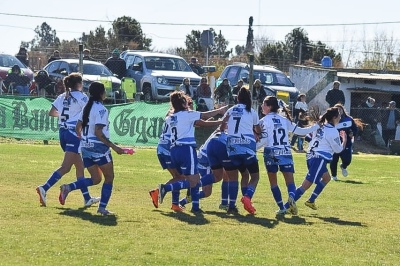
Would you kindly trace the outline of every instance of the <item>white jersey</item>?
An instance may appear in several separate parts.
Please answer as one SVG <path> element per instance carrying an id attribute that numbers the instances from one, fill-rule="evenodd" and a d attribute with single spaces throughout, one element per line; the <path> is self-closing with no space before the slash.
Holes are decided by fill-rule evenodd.
<path id="1" fill-rule="evenodd" d="M 270 112 L 260 120 L 261 134 L 260 144 L 257 143 L 257 149 L 259 149 L 261 144 L 262 146 L 277 149 L 282 149 L 290 152 L 289 132 L 292 132 L 297 135 L 305 135 L 314 131 L 320 127 L 317 124 L 313 126 L 304 128 L 299 127 L 288 119 L 276 113 Z"/>
<path id="2" fill-rule="evenodd" d="M 163 125 L 163 129 L 161 134 L 159 140 L 157 147 L 157 154 L 163 154 L 169 156 L 170 156 L 170 152 L 171 142 L 170 137 L 171 139 L 171 134 L 170 127 L 164 121 Z"/>
<path id="3" fill-rule="evenodd" d="M 338 153 L 342 152 L 343 148 L 340 138 L 338 130 L 334 126 L 330 124 L 324 124 L 323 126 L 312 133 L 312 139 L 309 144 L 307 155 L 307 159 L 312 157 L 315 155 L 320 156 L 328 160 L 332 160 L 333 153 Z"/>
<path id="4" fill-rule="evenodd" d="M 194 124 L 196 121 L 201 119 L 201 113 L 196 111 L 180 111 L 170 115 L 166 117 L 165 122 L 170 128 L 171 136 L 171 147 L 178 145 L 187 145 L 196 146 L 196 143 L 194 133 Z"/>
<path id="5" fill-rule="evenodd" d="M 95 101 L 93 104 L 89 114 L 89 121 L 85 128 L 82 129 L 83 131 L 81 143 L 81 147 L 84 149 L 89 149 L 96 152 L 100 153 L 104 153 L 106 151 L 110 148 L 100 140 L 99 140 L 95 134 L 95 129 L 96 125 L 104 125 L 102 130 L 105 137 L 108 138 L 110 137 L 109 130 L 108 111 L 102 103 Z M 82 117 L 78 120 L 82 121 Z M 82 112 L 81 116 L 84 113 Z"/>
<path id="6" fill-rule="evenodd" d="M 244 104 L 238 104 L 227 110 L 226 115 L 230 115 L 227 124 L 228 127 L 227 132 L 228 137 L 227 144 L 228 152 L 229 156 L 241 154 L 248 154 L 255 155 L 256 147 L 253 129 L 254 126 L 259 124 L 259 120 L 258 115 L 252 107 L 250 112 L 248 112 Z"/>
<path id="7" fill-rule="evenodd" d="M 59 116 L 59 120 L 58 122 L 60 127 L 63 128 L 74 130 L 77 122 L 84 107 L 88 103 L 88 99 L 87 95 L 80 91 L 71 91 L 68 98 L 66 98 L 66 93 L 60 94 L 52 104 L 54 108 L 58 111 Z"/>

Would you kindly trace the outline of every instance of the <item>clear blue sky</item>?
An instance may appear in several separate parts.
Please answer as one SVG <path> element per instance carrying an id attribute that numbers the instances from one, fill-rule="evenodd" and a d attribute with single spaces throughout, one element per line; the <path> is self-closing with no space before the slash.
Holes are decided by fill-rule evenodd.
<path id="1" fill-rule="evenodd" d="M 0 1 L 0 13 L 7 13 L 27 15 L 76 18 L 80 18 L 92 20 L 113 20 L 124 15 L 129 16 L 142 23 L 142 28 L 145 34 L 153 39 L 153 48 L 157 50 L 165 50 L 171 48 L 184 46 L 185 37 L 192 29 L 202 31 L 210 27 L 202 24 L 210 24 L 215 30 L 221 30 L 223 34 L 230 43 L 229 49 L 239 44 L 244 46 L 247 34 L 247 26 L 223 27 L 218 24 L 248 25 L 248 20 L 251 15 L 254 19 L 254 38 L 265 37 L 271 40 L 284 40 L 284 36 L 294 28 L 300 26 L 306 30 L 311 41 L 323 41 L 338 51 L 342 48 L 344 55 L 347 48 L 362 40 L 371 40 L 379 33 L 384 33 L 388 36 L 393 36 L 395 40 L 400 40 L 400 31 L 394 30 L 400 27 L 400 23 L 362 25 L 356 26 L 307 26 L 305 25 L 387 22 L 395 22 L 400 21 L 398 13 L 400 9 L 400 1 L 384 0 L 376 2 L 351 1 L 347 0 L 326 1 L 308 0 L 298 1 L 290 0 L 273 2 L 264 0 L 249 0 L 245 1 L 233 0 L 205 0 L 201 1 L 167 0 L 125 1 L 110 1 L 100 0 L 96 1 L 76 0 L 65 1 L 49 0 L 20 0 L 16 1 Z M 69 40 L 80 37 L 82 32 L 88 32 L 102 24 L 107 30 L 112 26 L 108 22 L 90 22 L 13 16 L 0 14 L 0 32 L 1 38 L 0 51 L 13 54 L 17 53 L 21 40 L 30 41 L 35 35 L 33 29 L 45 21 L 56 31 L 59 38 Z M 199 26 L 151 25 L 147 22 L 158 23 L 195 24 Z"/>

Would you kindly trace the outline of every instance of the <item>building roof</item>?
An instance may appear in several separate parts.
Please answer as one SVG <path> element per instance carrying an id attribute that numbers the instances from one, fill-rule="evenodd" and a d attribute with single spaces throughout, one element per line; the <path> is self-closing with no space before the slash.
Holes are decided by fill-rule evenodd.
<path id="1" fill-rule="evenodd" d="M 388 74 L 368 73 L 360 73 L 342 72 L 337 72 L 337 76 L 343 78 L 365 79 L 376 80 L 381 80 L 396 81 L 400 81 L 400 74 Z"/>

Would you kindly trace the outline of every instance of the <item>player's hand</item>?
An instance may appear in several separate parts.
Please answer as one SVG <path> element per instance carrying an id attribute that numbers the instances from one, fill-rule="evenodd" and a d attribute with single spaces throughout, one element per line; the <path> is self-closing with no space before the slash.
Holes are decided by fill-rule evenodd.
<path id="1" fill-rule="evenodd" d="M 342 129 L 339 133 L 339 134 L 343 141 L 347 140 L 347 135 L 345 131 L 343 130 Z"/>
<path id="2" fill-rule="evenodd" d="M 114 144 L 113 149 L 117 154 L 122 155 L 120 154 L 125 154 L 125 151 L 121 148 L 117 146 L 116 147 Z"/>

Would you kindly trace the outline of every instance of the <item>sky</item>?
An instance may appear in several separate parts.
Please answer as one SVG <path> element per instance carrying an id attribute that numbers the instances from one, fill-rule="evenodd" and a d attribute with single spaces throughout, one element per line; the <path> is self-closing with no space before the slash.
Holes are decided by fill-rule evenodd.
<path id="1" fill-rule="evenodd" d="M 353 50 L 362 51 L 362 43 L 365 39 L 369 41 L 379 34 L 383 34 L 396 40 L 400 41 L 400 31 L 394 30 L 400 26 L 400 18 L 398 14 L 400 7 L 400 1 L 384 0 L 377 2 L 369 2 L 342 0 L 328 1 L 306 0 L 300 1 L 288 0 L 284 1 L 250 0 L 243 1 L 235 0 L 204 0 L 200 1 L 182 0 L 113 1 L 97 0 L 71 0 L 67 1 L 47 0 L 19 0 L 17 1 L 1 1 L 0 6 L 0 52 L 17 54 L 21 41 L 30 41 L 35 37 L 34 29 L 45 22 L 57 31 L 57 35 L 60 39 L 70 40 L 81 37 L 83 31 L 87 33 L 101 25 L 107 30 L 111 27 L 111 23 L 102 21 L 112 21 L 121 16 L 129 16 L 141 23 L 142 29 L 146 36 L 152 38 L 152 49 L 162 51 L 178 47 L 184 47 L 185 36 L 193 30 L 203 31 L 212 27 L 219 33 L 219 29 L 229 42 L 229 48 L 233 48 L 237 45 L 245 45 L 248 27 L 249 16 L 253 16 L 253 32 L 255 39 L 265 38 L 277 41 L 284 41 L 285 35 L 297 27 L 303 28 L 311 41 L 322 41 L 345 56 L 351 46 Z M 39 16 L 62 18 L 63 19 L 44 18 Z M 81 20 L 67 20 L 63 18 L 83 19 Z"/>

